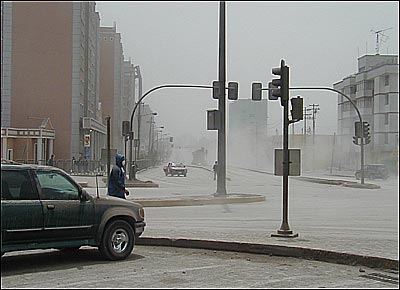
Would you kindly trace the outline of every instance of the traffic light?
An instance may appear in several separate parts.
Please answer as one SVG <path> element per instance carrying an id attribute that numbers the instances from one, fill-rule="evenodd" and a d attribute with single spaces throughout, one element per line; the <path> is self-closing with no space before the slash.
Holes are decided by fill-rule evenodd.
<path id="1" fill-rule="evenodd" d="M 361 122 L 355 122 L 355 136 L 358 137 L 362 137 Z"/>
<path id="2" fill-rule="evenodd" d="M 363 131 L 363 137 L 366 137 L 370 135 L 369 129 L 370 130 L 369 126 L 370 126 L 368 122 L 363 122 L 363 128 L 362 133 Z"/>
<path id="3" fill-rule="evenodd" d="M 260 101 L 262 96 L 262 84 L 260 83 L 252 83 L 252 100 L 256 101 Z"/>
<path id="4" fill-rule="evenodd" d="M 219 95 L 220 83 L 219 81 L 213 81 L 212 85 L 213 89 L 213 91 L 212 95 L 213 99 L 219 99 Z"/>
<path id="5" fill-rule="evenodd" d="M 295 121 L 303 120 L 303 98 L 302 98 L 299 96 L 296 97 L 298 98 L 291 98 L 291 104 L 292 108 L 291 112 L 292 120 Z"/>
<path id="6" fill-rule="evenodd" d="M 130 127 L 130 121 L 122 121 L 122 136 L 127 136 L 129 135 Z"/>
<path id="7" fill-rule="evenodd" d="M 238 83 L 236 82 L 229 82 L 228 85 L 228 99 L 231 100 L 237 100 L 238 98 Z"/>
<path id="8" fill-rule="evenodd" d="M 359 145 L 358 140 L 359 137 L 355 136 L 353 136 L 353 142 L 354 144 Z"/>
<path id="9" fill-rule="evenodd" d="M 274 88 L 275 89 L 279 91 L 278 87 L 274 86 L 271 81 L 270 83 L 269 81 L 268 86 L 269 90 L 268 91 L 268 99 L 271 100 L 278 100 L 278 97 L 274 95 L 274 90 L 275 92 Z"/>
<path id="10" fill-rule="evenodd" d="M 280 96 L 281 100 L 281 105 L 284 106 L 285 101 L 288 101 L 289 97 L 289 67 L 285 65 L 285 61 L 281 59 L 281 66 L 277 68 L 273 68 L 272 70 L 272 74 L 280 76 L 280 78 L 278 79 L 272 79 L 272 85 L 277 87 L 279 89 L 275 90 L 272 90 L 272 97 L 279 98 Z"/>

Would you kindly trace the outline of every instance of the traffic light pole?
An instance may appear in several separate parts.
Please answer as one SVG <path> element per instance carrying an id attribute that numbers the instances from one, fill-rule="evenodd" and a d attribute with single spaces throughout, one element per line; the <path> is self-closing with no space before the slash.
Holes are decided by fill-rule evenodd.
<path id="1" fill-rule="evenodd" d="M 346 95 L 338 90 L 327 87 L 294 87 L 288 89 L 293 90 L 327 90 L 335 92 L 343 96 L 352 104 L 355 109 L 358 116 L 361 124 L 362 124 L 362 131 L 364 130 L 363 128 L 364 124 L 362 120 L 362 117 L 357 107 L 353 101 Z M 361 170 L 361 184 L 364 184 L 364 145 L 363 138 L 361 138 L 361 145 L 360 143 L 361 149 L 361 156 L 360 160 L 361 166 L 360 172 Z"/>
<path id="2" fill-rule="evenodd" d="M 220 126 L 218 129 L 218 150 L 217 154 L 218 166 L 217 183 L 216 196 L 226 196 L 226 136 L 225 132 L 226 122 L 226 94 L 225 89 L 220 89 L 219 92 L 218 104 L 218 108 L 220 112 Z M 226 68 L 225 45 L 225 1 L 220 1 L 219 33 L 219 84 L 220 88 L 225 88 L 226 78 L 226 73 L 225 66 Z"/>
<path id="3" fill-rule="evenodd" d="M 276 234 L 271 234 L 272 237 L 298 237 L 298 234 L 293 234 L 293 231 L 290 229 L 288 221 L 288 204 L 289 168 L 289 101 L 290 100 L 286 99 L 282 101 L 283 103 L 283 121 L 284 119 L 283 126 L 283 179 L 282 183 L 283 187 L 283 214 L 282 223 L 280 228 Z"/>
<path id="4" fill-rule="evenodd" d="M 280 228 L 276 234 L 271 234 L 272 237 L 292 237 L 290 238 L 298 237 L 297 233 L 294 234 L 290 229 L 288 221 L 288 203 L 289 169 L 289 123 L 290 125 L 289 116 L 289 68 L 285 64 L 284 60 L 282 60 L 281 63 L 280 73 L 282 77 L 280 84 L 281 88 L 281 104 L 283 107 L 283 176 L 282 180 L 283 196 L 283 214 L 282 223 Z"/>

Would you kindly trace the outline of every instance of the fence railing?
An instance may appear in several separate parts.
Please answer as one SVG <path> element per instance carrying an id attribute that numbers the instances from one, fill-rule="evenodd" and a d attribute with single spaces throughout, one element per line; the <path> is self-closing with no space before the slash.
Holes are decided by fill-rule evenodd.
<path id="1" fill-rule="evenodd" d="M 106 166 L 103 165 L 101 161 L 91 160 L 81 160 L 83 161 L 71 160 L 72 159 L 66 160 L 59 159 L 54 161 L 54 167 L 57 167 L 71 174 L 98 174 L 105 173 Z M 15 161 L 22 164 L 47 164 L 46 160 L 20 159 Z"/>

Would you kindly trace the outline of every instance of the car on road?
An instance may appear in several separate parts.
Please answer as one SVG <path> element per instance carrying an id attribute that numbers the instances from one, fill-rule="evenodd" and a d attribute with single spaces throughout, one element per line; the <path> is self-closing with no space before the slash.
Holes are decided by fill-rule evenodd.
<path id="1" fill-rule="evenodd" d="M 76 250 L 85 245 L 97 247 L 102 255 L 108 260 L 119 260 L 124 259 L 130 255 L 135 245 L 136 240 L 143 232 L 146 224 L 144 220 L 144 208 L 139 204 L 131 201 L 109 196 L 92 196 L 64 171 L 55 167 L 39 165 L 7 164 L 1 163 L 1 254 L 13 251 L 54 248 L 69 251 Z"/>
<path id="2" fill-rule="evenodd" d="M 386 179 L 390 176 L 389 175 L 387 167 L 383 164 L 366 164 L 368 165 L 364 165 L 364 176 L 365 178 L 374 179 Z M 356 170 L 355 175 L 355 176 L 358 181 L 361 177 L 361 170 Z"/>
<path id="3" fill-rule="evenodd" d="M 170 162 L 165 166 L 164 165 L 163 170 L 166 176 L 170 175 L 171 176 L 177 175 L 178 176 L 182 175 L 182 176 L 186 177 L 187 173 L 187 169 L 185 165 L 182 163 L 178 163 Z"/>

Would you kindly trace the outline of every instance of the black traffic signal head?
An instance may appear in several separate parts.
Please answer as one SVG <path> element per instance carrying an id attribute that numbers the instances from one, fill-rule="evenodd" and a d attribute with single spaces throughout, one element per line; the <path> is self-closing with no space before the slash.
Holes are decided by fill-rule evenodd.
<path id="1" fill-rule="evenodd" d="M 359 145 L 358 141 L 358 137 L 354 136 L 353 137 L 353 142 L 355 145 Z"/>
<path id="2" fill-rule="evenodd" d="M 285 65 L 285 64 L 284 60 L 281 60 L 281 66 L 277 68 L 273 68 L 272 71 L 272 75 L 276 75 L 281 77 L 278 79 L 272 79 L 271 84 L 272 82 L 272 86 L 274 86 L 278 88 L 277 90 L 273 90 L 272 93 L 272 97 L 279 98 L 280 96 L 281 100 L 281 105 L 283 106 L 285 101 L 288 101 L 289 97 L 289 67 Z"/>
<path id="3" fill-rule="evenodd" d="M 363 122 L 363 128 L 362 133 L 363 131 L 363 137 L 366 137 L 370 135 L 369 129 L 370 130 L 369 126 L 370 126 L 368 122 Z"/>
<path id="4" fill-rule="evenodd" d="M 238 83 L 236 82 L 229 82 L 228 85 L 228 99 L 231 100 L 237 100 L 238 98 Z"/>
<path id="5" fill-rule="evenodd" d="M 129 135 L 130 127 L 130 121 L 122 121 L 122 136 L 127 136 Z"/>
<path id="6" fill-rule="evenodd" d="M 252 83 L 252 100 L 256 101 L 260 101 L 262 96 L 262 83 Z"/>
<path id="7" fill-rule="evenodd" d="M 369 144 L 371 141 L 371 136 L 369 135 L 370 136 L 366 136 L 365 139 L 365 144 Z"/>
<path id="8" fill-rule="evenodd" d="M 220 82 L 218 81 L 213 81 L 212 85 L 213 89 L 212 95 L 213 99 L 219 99 L 219 98 Z"/>
<path id="9" fill-rule="evenodd" d="M 292 120 L 295 121 L 303 120 L 303 98 L 302 98 L 299 96 L 296 97 L 298 98 L 291 98 L 291 102 L 292 108 L 291 112 Z"/>
<path id="10" fill-rule="evenodd" d="M 355 136 L 358 137 L 362 137 L 361 122 L 355 122 Z"/>
<path id="11" fill-rule="evenodd" d="M 278 93 L 279 95 L 279 89 L 278 87 L 273 85 L 272 82 L 269 82 L 268 85 L 269 90 L 268 91 L 268 99 L 271 100 L 278 100 L 279 96 L 278 98 L 275 94 Z M 275 92 L 276 91 L 278 92 Z"/>

